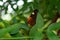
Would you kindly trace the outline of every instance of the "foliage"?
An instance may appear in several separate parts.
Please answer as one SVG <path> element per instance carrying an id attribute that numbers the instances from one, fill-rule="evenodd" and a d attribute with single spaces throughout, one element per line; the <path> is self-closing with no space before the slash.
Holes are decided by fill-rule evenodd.
<path id="1" fill-rule="evenodd" d="M 60 28 L 60 22 L 58 20 L 60 16 L 60 0 L 34 0 L 31 2 L 26 2 L 29 0 L 21 0 L 25 3 L 24 4 L 20 6 L 16 4 L 18 3 L 17 2 L 20 0 L 7 0 L 7 1 L 2 4 L 4 5 L 0 5 L 0 39 L 4 39 L 9 40 L 7 39 L 11 39 L 15 40 L 13 39 L 20 40 L 60 40 L 59 35 L 57 35 L 58 33 L 57 32 Z M 27 19 L 30 15 L 35 9 L 39 10 L 39 11 L 37 15 L 36 23 L 31 29 L 27 22 Z M 11 7 L 13 10 L 14 11 L 10 13 L 10 16 L 11 16 L 11 20 L 7 21 L 8 20 L 3 20 L 1 17 L 3 12 L 6 16 L 6 14 L 9 14 L 7 11 L 8 11 L 8 6 L 11 5 Z M 17 5 L 17 7 L 15 8 L 12 6 Z M 3 0 L 0 0 L 0 2 L 3 2 Z M 14 2 L 16 3 L 11 3 Z"/>

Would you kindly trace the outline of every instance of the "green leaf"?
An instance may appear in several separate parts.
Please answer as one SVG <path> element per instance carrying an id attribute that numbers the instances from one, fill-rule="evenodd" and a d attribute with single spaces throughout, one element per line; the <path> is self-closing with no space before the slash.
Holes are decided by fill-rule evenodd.
<path id="1" fill-rule="evenodd" d="M 3 21 L 0 17 L 0 22 Z"/>
<path id="2" fill-rule="evenodd" d="M 20 29 L 19 25 L 21 24 L 15 24 L 7 28 L 8 32 L 10 32 L 12 34 L 18 33 L 19 31 L 19 27 Z"/>
<path id="3" fill-rule="evenodd" d="M 40 1 L 39 3 L 40 0 L 34 0 L 34 1 L 33 5 L 34 9 L 39 9 L 39 5 Z"/>
<path id="4" fill-rule="evenodd" d="M 57 0 L 50 0 L 49 3 L 48 7 L 47 8 L 49 9 L 47 9 L 49 17 L 49 18 L 53 18 L 55 15 L 55 9 L 58 9 L 56 8 Z"/>
<path id="5" fill-rule="evenodd" d="M 22 8 L 19 10 L 23 12 L 24 11 L 28 8 L 28 4 L 24 4 Z"/>
<path id="6" fill-rule="evenodd" d="M 41 13 L 38 13 L 36 21 L 36 25 L 37 27 L 41 27 L 41 29 L 44 24 L 44 21 L 41 15 L 39 14 Z"/>
<path id="7" fill-rule="evenodd" d="M 31 32 L 30 30 L 30 35 L 33 39 L 34 40 L 42 40 L 43 36 L 41 27 L 42 28 L 44 24 L 44 22 L 42 17 L 38 12 L 36 23 L 36 25 L 32 27 Z"/>
<path id="8" fill-rule="evenodd" d="M 60 22 L 58 23 L 54 23 L 49 26 L 47 30 L 47 34 L 49 39 L 52 40 L 59 40 L 58 36 L 57 35 L 53 33 L 53 29 L 54 30 L 60 29 Z"/>
<path id="9" fill-rule="evenodd" d="M 0 37 L 4 36 L 6 33 L 11 32 L 15 30 L 18 29 L 19 25 L 20 24 L 15 24 L 11 26 L 3 29 L 0 29 Z M 15 32 L 16 32 L 17 31 L 15 31 Z"/>
<path id="10" fill-rule="evenodd" d="M 48 14 L 50 18 L 53 18 L 55 13 L 53 13 L 53 6 L 51 5 L 49 5 L 47 11 L 48 9 Z"/>
<path id="11" fill-rule="evenodd" d="M 23 0 L 26 5 L 27 1 L 28 0 Z"/>
<path id="12" fill-rule="evenodd" d="M 17 21 L 16 17 L 13 17 L 12 19 L 13 23 L 17 23 Z"/>
<path id="13" fill-rule="evenodd" d="M 8 32 L 7 29 L 0 29 L 0 37 L 2 37 Z"/>
<path id="14" fill-rule="evenodd" d="M 60 0 L 58 0 L 57 4 L 57 8 L 60 13 Z"/>
<path id="15" fill-rule="evenodd" d="M 5 28 L 5 26 L 3 22 L 0 22 L 0 29 Z"/>
<path id="16" fill-rule="evenodd" d="M 20 29 L 22 29 L 26 30 L 26 31 L 30 29 L 27 24 L 20 24 Z"/>

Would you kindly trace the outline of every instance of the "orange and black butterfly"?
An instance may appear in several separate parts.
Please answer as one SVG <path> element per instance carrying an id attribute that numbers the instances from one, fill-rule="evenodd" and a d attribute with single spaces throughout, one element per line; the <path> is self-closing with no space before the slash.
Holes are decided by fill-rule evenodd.
<path id="1" fill-rule="evenodd" d="M 31 27 L 35 25 L 36 24 L 36 20 L 38 11 L 36 8 L 31 15 L 29 17 L 27 21 L 28 23 Z"/>

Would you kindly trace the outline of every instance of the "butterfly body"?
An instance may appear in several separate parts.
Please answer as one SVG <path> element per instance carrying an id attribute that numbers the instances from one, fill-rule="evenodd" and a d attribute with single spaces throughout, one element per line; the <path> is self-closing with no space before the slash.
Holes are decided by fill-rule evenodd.
<path id="1" fill-rule="evenodd" d="M 27 21 L 30 26 L 34 26 L 36 23 L 36 19 L 38 11 L 39 10 L 34 10 L 32 14 L 31 14 L 27 20 Z"/>

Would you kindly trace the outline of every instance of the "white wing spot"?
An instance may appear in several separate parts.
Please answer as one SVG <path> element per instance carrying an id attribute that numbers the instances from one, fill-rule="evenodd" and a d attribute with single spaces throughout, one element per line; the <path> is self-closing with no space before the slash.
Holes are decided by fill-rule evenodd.
<path id="1" fill-rule="evenodd" d="M 33 13 L 32 13 L 33 15 L 35 14 Z"/>

